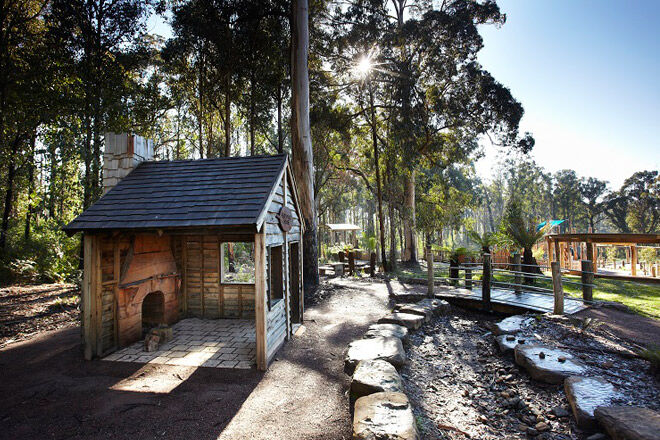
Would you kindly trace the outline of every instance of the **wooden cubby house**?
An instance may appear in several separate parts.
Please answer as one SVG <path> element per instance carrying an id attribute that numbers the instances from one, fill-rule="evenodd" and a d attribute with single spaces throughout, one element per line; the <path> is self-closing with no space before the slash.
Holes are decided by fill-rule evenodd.
<path id="1" fill-rule="evenodd" d="M 101 357 L 141 339 L 151 326 L 172 324 L 183 318 L 254 320 L 257 368 L 264 370 L 276 352 L 302 322 L 304 305 L 302 286 L 302 226 L 295 184 L 287 155 L 243 157 L 174 161 L 152 161 L 152 143 L 136 136 L 121 134 L 107 134 L 103 173 L 105 194 L 65 228 L 67 233 L 83 232 L 84 266 L 81 315 L 85 358 Z"/>

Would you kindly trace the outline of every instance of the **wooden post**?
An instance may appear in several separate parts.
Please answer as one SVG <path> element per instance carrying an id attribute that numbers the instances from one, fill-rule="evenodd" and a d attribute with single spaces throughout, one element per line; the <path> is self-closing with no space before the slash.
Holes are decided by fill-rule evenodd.
<path id="1" fill-rule="evenodd" d="M 267 370 L 267 331 L 266 294 L 266 238 L 263 229 L 262 232 L 255 234 L 255 245 L 254 249 L 255 259 L 255 319 L 256 341 L 256 354 L 257 368 L 262 371 Z"/>
<path id="2" fill-rule="evenodd" d="M 637 247 L 638 246 L 634 245 L 630 247 L 631 261 L 631 275 L 636 277 L 637 273 L 637 264 L 638 256 Z"/>
<path id="3" fill-rule="evenodd" d="M 482 291 L 482 301 L 483 309 L 487 311 L 491 311 L 491 255 L 486 252 L 483 256 L 483 268 Z"/>
<path id="4" fill-rule="evenodd" d="M 355 274 L 355 251 L 349 251 L 348 254 L 348 269 L 349 275 L 354 276 Z"/>
<path id="5" fill-rule="evenodd" d="M 559 262 L 554 262 L 551 264 L 554 300 L 554 308 L 553 313 L 557 315 L 563 315 L 564 311 L 564 294 L 562 285 L 561 272 L 561 267 Z"/>
<path id="6" fill-rule="evenodd" d="M 581 281 L 583 285 L 583 299 L 589 301 L 593 300 L 593 288 L 590 286 L 594 283 L 593 263 L 589 260 L 581 260 Z"/>
<path id="7" fill-rule="evenodd" d="M 465 272 L 465 288 L 469 290 L 471 290 L 473 285 L 472 282 L 472 271 L 470 267 L 466 267 Z"/>
<path id="8" fill-rule="evenodd" d="M 95 237 L 88 234 L 84 234 L 83 241 L 84 250 L 83 275 L 81 298 L 82 306 L 81 323 L 83 335 L 84 356 L 86 360 L 91 360 L 95 351 L 96 338 L 95 337 L 95 329 L 93 325 L 93 307 L 94 303 L 93 284 L 92 280 L 94 279 L 92 272 L 94 267 L 93 260 L 93 243 Z"/>
<path id="9" fill-rule="evenodd" d="M 370 255 L 370 276 L 373 277 L 375 276 L 376 268 L 376 262 L 377 256 L 375 252 L 371 252 Z"/>
<path id="10" fill-rule="evenodd" d="M 520 272 L 522 272 L 521 259 L 521 255 L 517 252 L 513 255 L 514 265 L 514 272 L 515 270 L 514 279 L 514 291 L 517 295 L 522 293 L 522 277 Z"/>
<path id="11" fill-rule="evenodd" d="M 546 243 L 547 259 L 548 265 L 553 261 L 552 248 L 551 239 L 548 237 L 546 237 Z"/>
<path id="12" fill-rule="evenodd" d="M 554 243 L 555 257 L 554 261 L 560 263 L 560 269 L 561 267 L 561 251 L 560 242 L 557 240 L 555 240 Z"/>
<path id="13" fill-rule="evenodd" d="M 432 250 L 429 244 L 426 248 L 427 273 L 427 295 L 430 299 L 434 297 L 434 274 L 433 257 Z"/>

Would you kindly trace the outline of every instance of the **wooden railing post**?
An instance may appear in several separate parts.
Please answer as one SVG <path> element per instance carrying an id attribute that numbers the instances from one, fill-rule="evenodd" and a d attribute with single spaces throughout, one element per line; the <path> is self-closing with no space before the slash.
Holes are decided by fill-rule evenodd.
<path id="1" fill-rule="evenodd" d="M 355 251 L 349 251 L 348 254 L 348 271 L 350 276 L 354 276 L 355 274 Z"/>
<path id="2" fill-rule="evenodd" d="M 521 260 L 521 255 L 517 252 L 513 255 L 514 267 L 514 285 L 514 291 L 517 295 L 522 293 L 522 277 L 520 272 L 522 271 Z"/>
<path id="3" fill-rule="evenodd" d="M 427 295 L 430 299 L 434 297 L 434 273 L 433 256 L 432 249 L 429 244 L 426 248 L 427 272 Z"/>
<path id="4" fill-rule="evenodd" d="M 583 299 L 589 301 L 593 300 L 593 289 L 592 285 L 594 281 L 594 277 L 593 262 L 589 260 L 581 260 L 581 278 L 583 293 Z"/>
<path id="5" fill-rule="evenodd" d="M 483 309 L 487 311 L 491 310 L 491 256 L 488 252 L 483 255 L 483 268 L 482 291 L 482 299 Z"/>
<path id="6" fill-rule="evenodd" d="M 377 256 L 375 252 L 371 252 L 370 255 L 370 276 L 373 277 L 375 276 L 376 268 L 376 264 Z"/>
<path id="7" fill-rule="evenodd" d="M 473 289 L 472 288 L 472 271 L 470 267 L 466 265 L 465 272 L 465 288 L 469 290 Z"/>
<path id="8" fill-rule="evenodd" d="M 562 285 L 561 272 L 560 262 L 556 261 L 551 263 L 552 278 L 553 286 L 554 302 L 554 306 L 553 313 L 557 315 L 563 315 L 564 311 L 564 294 Z"/>

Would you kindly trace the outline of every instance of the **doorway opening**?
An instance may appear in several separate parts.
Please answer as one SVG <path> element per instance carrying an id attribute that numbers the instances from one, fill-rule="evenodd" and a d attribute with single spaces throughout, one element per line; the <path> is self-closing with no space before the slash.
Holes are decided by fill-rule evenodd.
<path id="1" fill-rule="evenodd" d="M 289 281 L 290 279 L 289 288 L 291 297 L 291 320 L 292 324 L 299 324 L 302 322 L 301 303 L 300 263 L 299 242 L 293 242 L 289 244 Z"/>

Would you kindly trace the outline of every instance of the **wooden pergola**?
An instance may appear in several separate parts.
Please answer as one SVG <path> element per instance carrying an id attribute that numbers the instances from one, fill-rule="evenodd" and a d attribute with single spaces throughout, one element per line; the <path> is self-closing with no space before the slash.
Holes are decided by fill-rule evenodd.
<path id="1" fill-rule="evenodd" d="M 549 261 L 558 261 L 562 266 L 562 256 L 566 255 L 566 251 L 570 245 L 576 243 L 585 244 L 586 251 L 584 259 L 593 261 L 593 271 L 597 273 L 597 244 L 604 244 L 629 247 L 630 251 L 631 267 L 631 273 L 633 277 L 637 277 L 637 264 L 638 258 L 637 245 L 642 244 L 660 244 L 660 234 L 617 233 L 567 233 L 563 234 L 550 234 L 545 237 L 547 248 Z M 571 266 L 566 268 L 572 270 Z"/>

